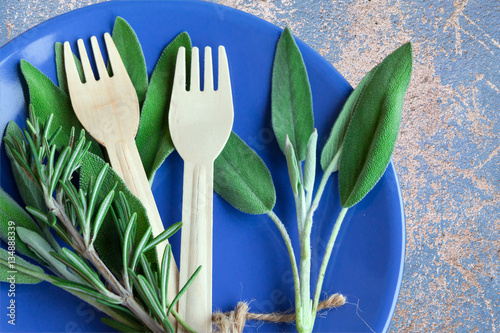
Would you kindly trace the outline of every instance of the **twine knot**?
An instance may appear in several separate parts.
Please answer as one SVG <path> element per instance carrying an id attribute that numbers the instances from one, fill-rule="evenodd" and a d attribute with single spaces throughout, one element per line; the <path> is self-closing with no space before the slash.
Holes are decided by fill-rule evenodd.
<path id="1" fill-rule="evenodd" d="M 249 313 L 249 304 L 246 302 L 239 302 L 236 307 L 235 310 L 223 313 L 218 311 L 213 313 L 212 320 L 214 327 L 214 332 L 231 333 L 241 333 L 246 324 L 246 320 L 266 321 L 276 323 L 287 323 L 295 321 L 295 313 L 284 312 L 286 313 L 276 312 L 267 314 L 259 313 Z M 331 309 L 339 307 L 345 304 L 346 300 L 345 296 L 337 293 L 330 296 L 318 304 L 318 311 Z"/>

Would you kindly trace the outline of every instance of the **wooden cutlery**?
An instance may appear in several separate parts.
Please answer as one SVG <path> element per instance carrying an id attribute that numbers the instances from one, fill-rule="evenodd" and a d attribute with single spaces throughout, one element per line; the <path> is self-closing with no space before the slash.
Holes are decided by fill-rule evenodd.
<path id="1" fill-rule="evenodd" d="M 227 58 L 224 46 L 218 46 L 218 88 L 214 90 L 211 48 L 205 47 L 204 80 L 204 89 L 200 88 L 199 50 L 194 46 L 192 50 L 190 89 L 186 90 L 186 70 L 185 49 L 181 47 L 178 52 L 169 115 L 169 125 L 173 142 L 184 163 L 182 216 L 183 226 L 181 232 L 180 284 L 183 285 L 201 264 L 201 271 L 185 294 L 179 301 L 179 313 L 192 328 L 199 332 L 211 332 L 212 294 L 212 221 L 213 199 L 213 163 L 224 147 L 230 135 L 234 118 L 230 78 Z"/>
<path id="2" fill-rule="evenodd" d="M 186 50 L 182 47 L 178 51 L 169 115 L 169 125 L 173 142 L 184 162 L 181 251 L 180 277 L 175 264 L 171 265 L 168 290 L 172 298 L 178 293 L 179 283 L 185 284 L 200 265 L 202 269 L 185 294 L 179 301 L 179 314 L 196 332 L 211 332 L 212 295 L 213 181 L 213 163 L 224 147 L 230 135 L 234 118 L 229 70 L 225 47 L 218 46 L 218 85 L 215 91 L 212 63 L 212 52 L 209 47 L 205 47 L 204 88 L 200 88 L 199 48 L 193 47 L 192 54 L 190 89 L 186 89 Z M 132 83 L 110 35 L 106 33 L 104 38 L 112 71 L 110 75 L 102 57 L 96 37 L 90 39 L 99 79 L 95 78 L 83 41 L 78 39 L 78 47 L 84 75 L 84 83 L 80 78 L 69 43 L 64 43 L 64 59 L 70 97 L 76 115 L 89 134 L 106 148 L 112 167 L 122 178 L 130 190 L 146 208 L 154 236 L 160 234 L 164 228 L 145 172 L 134 139 L 138 129 L 140 114 L 138 99 Z M 165 249 L 165 241 L 156 248 L 161 259 Z"/>
<path id="3" fill-rule="evenodd" d="M 69 91 L 72 104 L 77 117 L 88 133 L 106 148 L 112 167 L 125 182 L 130 191 L 140 200 L 146 209 L 152 229 L 153 236 L 159 235 L 164 229 L 137 147 L 134 139 L 138 129 L 140 115 L 139 104 L 136 92 L 116 47 L 110 35 L 106 33 L 104 37 L 112 72 L 112 76 L 108 74 L 96 37 L 91 37 L 91 43 L 99 78 L 96 80 L 82 39 L 78 40 L 78 47 L 84 75 L 84 82 L 82 83 L 74 61 L 69 42 L 64 42 L 64 59 Z M 172 300 L 178 291 L 178 273 L 177 266 L 172 261 L 168 289 Z M 162 242 L 156 248 L 160 259 L 165 251 L 166 242 Z"/>

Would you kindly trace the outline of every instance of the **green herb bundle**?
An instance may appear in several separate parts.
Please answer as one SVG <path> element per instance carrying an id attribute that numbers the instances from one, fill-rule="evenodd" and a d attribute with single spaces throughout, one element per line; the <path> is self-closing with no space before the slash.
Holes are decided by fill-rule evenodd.
<path id="1" fill-rule="evenodd" d="M 153 238 L 144 207 L 128 190 L 121 179 L 108 165 L 99 145 L 84 132 L 73 111 L 67 92 L 61 43 L 55 46 L 58 86 L 27 61 L 21 61 L 21 69 L 28 85 L 30 100 L 30 115 L 24 132 L 13 122 L 9 123 L 4 140 L 18 189 L 26 207 L 22 208 L 4 191 L 0 189 L 0 236 L 6 244 L 12 231 L 19 236 L 15 251 L 36 261 L 52 273 L 48 275 L 39 267 L 16 256 L 18 283 L 37 283 L 44 280 L 54 284 L 85 300 L 108 315 L 103 321 L 118 330 L 166 332 L 175 331 L 172 316 L 189 331 L 189 326 L 174 312 L 174 305 L 195 277 L 196 272 L 170 305 L 167 300 L 166 289 L 171 252 L 169 247 L 159 264 L 154 247 L 177 231 L 182 224 L 174 224 L 158 237 Z M 272 75 L 272 125 L 277 140 L 286 160 L 296 207 L 297 225 L 299 231 L 300 261 L 295 258 L 292 242 L 283 223 L 273 210 L 276 202 L 276 192 L 270 172 L 260 157 L 233 132 L 224 149 L 214 164 L 214 190 L 237 209 L 250 214 L 267 214 L 277 227 L 285 242 L 293 271 L 297 330 L 301 332 L 312 332 L 324 278 L 335 240 L 347 210 L 361 200 L 379 180 L 388 165 L 398 133 L 404 95 L 410 80 L 412 63 L 411 44 L 403 45 L 367 74 L 347 100 L 318 158 L 318 134 L 314 127 L 312 96 L 306 68 L 299 49 L 287 27 L 277 44 Z M 117 18 L 113 31 L 113 38 L 135 87 L 141 107 L 141 119 L 136 141 L 143 165 L 151 183 L 157 170 L 174 149 L 168 128 L 168 111 L 177 51 L 180 46 L 185 47 L 190 57 L 191 42 L 187 33 L 180 34 L 163 51 L 149 79 L 147 74 L 145 61 L 137 36 L 125 20 Z M 314 214 L 329 180 L 335 171 L 339 172 L 339 192 L 342 206 L 325 251 L 314 294 L 311 294 L 311 234 Z M 0 267 L 9 267 L 9 252 L 0 249 Z M 318 185 L 316 171 L 318 161 L 324 171 Z M 7 281 L 5 270 L 0 270 L 0 281 Z M 54 230 L 64 245 L 56 240 L 50 230 Z M 16 221 L 14 229 L 9 221 Z"/>
<path id="2" fill-rule="evenodd" d="M 22 209 L 5 191 L 0 190 L 0 237 L 9 245 L 9 238 L 16 238 L 15 252 L 33 259 L 51 273 L 46 273 L 43 269 L 24 260 L 8 248 L 0 250 L 1 281 L 7 281 L 7 272 L 14 258 L 16 265 L 16 283 L 35 283 L 47 281 L 72 293 L 108 315 L 103 322 L 121 331 L 174 332 L 178 321 L 186 330 L 193 331 L 175 312 L 175 305 L 202 267 L 197 270 L 171 302 L 167 302 L 167 288 L 169 277 L 168 271 L 172 258 L 169 244 L 162 259 L 157 257 L 155 245 L 166 240 L 181 228 L 181 222 L 174 224 L 153 239 L 145 208 L 139 200 L 131 194 L 122 180 L 109 166 L 103 156 L 101 148 L 84 130 L 74 114 L 68 94 L 63 62 L 62 45 L 58 43 L 55 48 L 59 87 L 27 61 L 21 61 L 21 69 L 28 86 L 30 98 L 30 111 L 24 132 L 13 122 L 9 122 L 4 139 L 6 152 L 10 160 L 15 180 L 27 210 Z M 188 33 L 179 34 L 164 50 L 149 81 L 141 47 L 135 33 L 125 20 L 117 18 L 113 31 L 113 38 L 136 89 L 142 107 L 141 124 L 136 141 L 147 173 L 151 181 L 158 168 L 173 149 L 168 130 L 161 124 L 166 121 L 165 110 L 169 103 L 167 92 L 172 83 L 175 58 L 179 46 L 192 47 Z M 158 149 L 149 148 L 152 141 Z"/>

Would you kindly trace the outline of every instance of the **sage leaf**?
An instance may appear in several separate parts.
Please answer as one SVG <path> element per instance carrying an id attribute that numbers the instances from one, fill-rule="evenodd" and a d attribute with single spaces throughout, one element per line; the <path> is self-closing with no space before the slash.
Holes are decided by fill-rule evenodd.
<path id="1" fill-rule="evenodd" d="M 388 56 L 372 70 L 369 81 L 362 87 L 363 92 L 359 94 L 351 120 L 346 132 L 339 164 L 339 182 L 341 205 L 345 208 L 351 207 L 362 199 L 375 185 L 382 176 L 390 160 L 398 134 L 401 117 L 404 96 L 410 81 L 412 69 L 412 47 L 410 43 L 406 43 Z"/>
<path id="2" fill-rule="evenodd" d="M 145 59 L 138 37 L 133 29 L 126 20 L 121 17 L 117 17 L 115 21 L 112 33 L 112 38 L 114 42 L 135 89 L 138 97 L 140 107 L 142 107 L 148 87 L 148 77 Z"/>
<path id="3" fill-rule="evenodd" d="M 260 157 L 233 132 L 231 132 L 229 139 L 221 153 L 216 159 L 214 163 L 214 189 L 219 195 L 236 208 L 246 213 L 253 214 L 263 214 L 272 210 L 276 202 L 276 193 L 270 171 Z"/>
<path id="4" fill-rule="evenodd" d="M 284 30 L 278 42 L 273 66 L 272 79 L 272 126 L 279 145 L 284 154 L 285 150 L 285 139 L 287 134 L 293 146 L 299 162 L 303 161 L 306 157 L 307 143 L 313 131 L 314 122 L 312 104 L 312 95 L 306 68 L 302 56 L 288 26 Z"/>
<path id="5" fill-rule="evenodd" d="M 32 175 L 22 168 L 16 161 L 13 155 L 13 153 L 9 145 L 5 145 L 6 152 L 9 159 L 17 187 L 23 201 L 26 206 L 32 206 L 42 210 L 46 209 L 44 197 L 42 192 Z M 17 140 L 21 143 L 25 141 L 24 135 L 22 131 L 16 123 L 11 120 L 8 124 L 4 140 Z"/>
<path id="6" fill-rule="evenodd" d="M 0 248 L 0 281 L 10 283 L 12 282 L 12 276 L 15 271 L 15 284 L 36 284 L 45 280 L 45 274 L 42 268 L 38 266 L 32 264 L 17 255 L 13 254 L 2 248 Z"/>
<path id="7" fill-rule="evenodd" d="M 19 253 L 35 259 L 37 258 L 36 256 L 22 239 L 18 239 L 17 236 L 16 227 L 23 227 L 33 232 L 42 235 L 42 231 L 36 223 L 26 211 L 0 187 L 0 238 L 8 245 L 15 239 L 15 250 Z"/>
<path id="8" fill-rule="evenodd" d="M 39 234 L 28 229 L 21 227 L 17 227 L 16 230 L 21 240 L 30 247 L 31 250 L 37 254 L 39 258 L 51 268 L 56 274 L 65 278 L 69 280 L 77 280 L 75 276 L 70 272 L 68 271 L 66 266 L 59 261 L 54 258 L 51 253 L 55 251 L 49 243 Z"/>
<path id="9" fill-rule="evenodd" d="M 74 112 L 69 98 L 63 90 L 55 85 L 52 81 L 35 67 L 25 60 L 21 60 L 21 71 L 27 83 L 30 97 L 30 102 L 36 117 L 40 118 L 40 122 L 46 122 L 50 114 L 54 114 L 52 129 L 48 136 L 53 134 L 60 126 L 62 129 L 58 136 L 53 140 L 59 149 L 68 144 L 70 136 L 71 130 L 74 127 L 77 133 L 83 129 Z M 89 150 L 99 156 L 103 156 L 98 144 L 86 133 L 86 139 L 93 142 Z"/>
<path id="10" fill-rule="evenodd" d="M 56 41 L 54 48 L 55 53 L 56 71 L 58 83 L 59 88 L 63 90 L 68 96 L 69 94 L 67 80 L 65 71 L 64 54 L 64 48 L 62 43 Z M 82 81 L 84 77 L 83 73 L 83 69 L 80 61 L 77 56 L 73 54 L 73 59 L 76 65 L 76 67 Z"/>
<path id="11" fill-rule="evenodd" d="M 308 196 L 311 197 L 314 186 L 316 169 L 316 154 L 317 146 L 318 134 L 315 128 L 308 141 L 307 148 L 306 158 L 304 164 L 304 188 L 307 193 L 311 195 Z"/>
<path id="12" fill-rule="evenodd" d="M 321 156 L 321 166 L 323 171 L 325 171 L 329 168 L 331 163 L 338 161 L 335 165 L 331 167 L 332 173 L 338 171 L 338 164 L 339 158 L 335 159 L 336 155 L 340 153 L 346 132 L 353 114 L 358 105 L 360 95 L 362 95 L 366 88 L 368 82 L 371 82 L 374 71 L 372 70 L 363 78 L 354 91 L 350 94 L 333 126 L 329 136 L 323 148 Z"/>
<path id="13" fill-rule="evenodd" d="M 290 181 L 291 185 L 294 195 L 299 195 L 299 190 L 301 183 L 301 176 L 296 158 L 295 151 L 293 145 L 290 141 L 288 136 L 286 136 L 285 143 L 285 153 L 287 164 Z"/>
<path id="14" fill-rule="evenodd" d="M 94 245 L 98 253 L 105 263 L 119 277 L 122 271 L 122 252 L 119 235 L 114 220 L 109 212 L 105 218 L 94 241 Z M 142 204 L 128 189 L 123 181 L 113 169 L 109 168 L 102 182 L 100 191 L 97 198 L 97 202 L 102 202 L 107 194 L 113 190 L 117 193 L 122 192 L 127 200 L 130 207 L 130 211 L 137 213 L 136 231 L 135 240 L 138 242 L 150 226 L 146 211 Z M 95 183 L 95 179 L 106 164 L 100 157 L 91 153 L 87 152 L 81 164 L 80 173 L 80 186 L 84 191 L 88 191 L 90 182 Z M 155 265 L 158 265 L 156 250 L 152 249 L 146 254 L 149 261 Z"/>
<path id="15" fill-rule="evenodd" d="M 155 173 L 169 154 L 174 150 L 174 146 L 170 134 L 168 123 L 168 114 L 173 83 L 176 58 L 179 47 L 185 47 L 189 62 L 191 47 L 191 41 L 189 36 L 185 31 L 176 37 L 162 52 L 158 61 L 152 73 L 150 82 L 145 101 L 142 109 L 140 123 L 136 139 L 136 144 L 140 153 L 143 166 L 151 183 Z"/>

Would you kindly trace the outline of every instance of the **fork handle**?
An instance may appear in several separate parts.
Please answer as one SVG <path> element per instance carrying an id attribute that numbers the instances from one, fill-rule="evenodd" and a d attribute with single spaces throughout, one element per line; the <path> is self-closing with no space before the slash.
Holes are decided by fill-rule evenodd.
<path id="1" fill-rule="evenodd" d="M 148 179 L 142 164 L 140 155 L 135 144 L 135 141 L 132 137 L 130 140 L 120 141 L 110 144 L 105 144 L 110 161 L 113 168 L 124 181 L 129 190 L 139 199 L 145 208 L 152 228 L 152 233 L 155 237 L 165 230 L 153 196 Z M 173 257 L 170 267 L 168 287 L 169 304 L 178 292 L 179 272 Z M 167 242 L 166 241 L 157 245 L 157 250 L 160 264 L 164 253 Z"/>
<path id="2" fill-rule="evenodd" d="M 213 194 L 213 162 L 202 164 L 197 164 L 184 160 L 184 169 L 182 215 L 183 226 L 181 230 L 180 286 L 184 285 L 199 266 L 203 266 L 184 296 L 179 299 L 179 315 L 197 332 L 212 332 L 212 274 Z"/>

